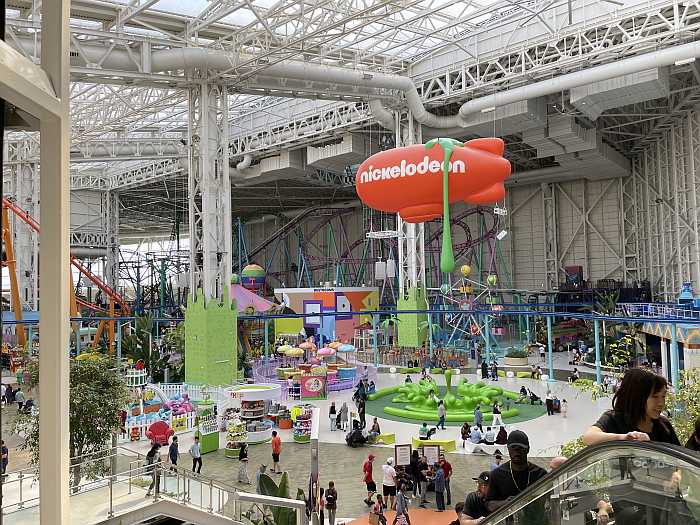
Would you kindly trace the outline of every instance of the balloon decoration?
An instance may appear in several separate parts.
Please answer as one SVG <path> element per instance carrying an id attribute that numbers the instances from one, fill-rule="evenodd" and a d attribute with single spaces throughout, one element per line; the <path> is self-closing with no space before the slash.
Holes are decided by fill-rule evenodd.
<path id="1" fill-rule="evenodd" d="M 463 277 L 469 277 L 469 276 L 471 273 L 471 268 L 469 265 L 465 264 L 460 267 L 460 271 Z"/>
<path id="2" fill-rule="evenodd" d="M 449 216 L 449 204 L 461 201 L 474 204 L 493 204 L 505 197 L 503 182 L 511 173 L 511 163 L 503 157 L 505 144 L 500 138 L 484 138 L 471 140 L 464 143 L 448 138 L 436 138 L 423 145 L 416 145 L 393 149 L 377 153 L 360 165 L 356 178 L 356 187 L 359 198 L 369 207 L 384 212 L 398 212 L 405 221 L 411 223 L 419 223 L 443 216 L 443 234 L 440 266 L 443 273 L 451 273 L 455 268 Z M 437 177 L 442 172 L 442 185 Z"/>
<path id="3" fill-rule="evenodd" d="M 497 277 L 495 274 L 491 274 L 487 276 L 487 283 L 491 286 L 495 286 L 497 283 Z"/>

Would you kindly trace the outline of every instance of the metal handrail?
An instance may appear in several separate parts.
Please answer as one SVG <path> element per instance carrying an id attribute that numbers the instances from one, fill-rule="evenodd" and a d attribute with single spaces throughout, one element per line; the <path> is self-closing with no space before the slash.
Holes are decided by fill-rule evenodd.
<path id="1" fill-rule="evenodd" d="M 306 505 L 304 501 L 239 492 L 235 486 L 193 472 L 185 468 L 159 462 L 150 465 L 146 464 L 143 455 L 129 451 L 136 459 L 129 462 L 127 470 L 113 473 L 111 460 L 109 474 L 105 477 L 83 481 L 71 488 L 73 497 L 88 493 L 106 486 L 109 492 L 107 518 L 114 517 L 114 487 L 120 485 L 126 485 L 128 494 L 132 493 L 135 479 L 158 476 L 158 487 L 165 490 L 168 479 L 175 478 L 175 493 L 156 490 L 152 497 L 154 503 L 162 499 L 168 499 L 180 504 L 229 518 L 240 517 L 242 512 L 241 502 L 250 502 L 266 507 L 272 506 L 288 508 L 295 510 L 297 525 L 306 525 L 308 521 L 305 514 Z M 37 482 L 39 478 L 36 469 L 19 470 L 17 479 L 10 480 L 4 484 L 19 483 L 19 501 L 9 501 L 4 497 L 1 511 L 3 515 L 19 511 L 39 504 L 39 495 L 28 498 L 24 497 L 23 490 L 27 477 Z M 109 451 L 109 455 L 99 457 L 100 462 L 116 456 L 120 447 L 113 447 L 104 451 L 83 455 L 83 457 L 94 456 Z M 193 498 L 192 489 L 196 490 L 199 486 L 199 498 Z M 228 514 L 224 507 L 229 500 L 232 505 Z M 29 471 L 31 475 L 25 475 L 25 471 Z"/>

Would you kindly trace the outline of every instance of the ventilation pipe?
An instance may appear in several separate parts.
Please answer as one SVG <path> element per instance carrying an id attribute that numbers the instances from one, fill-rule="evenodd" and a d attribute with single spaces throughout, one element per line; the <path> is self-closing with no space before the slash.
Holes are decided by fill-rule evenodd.
<path id="1" fill-rule="evenodd" d="M 239 173 L 243 170 L 251 166 L 253 159 L 252 155 L 250 154 L 245 154 L 242 160 L 236 164 L 234 168 L 233 168 L 235 172 Z"/>
<path id="2" fill-rule="evenodd" d="M 584 85 L 630 74 L 656 67 L 669 66 L 679 61 L 694 58 L 700 56 L 700 40 L 689 43 L 671 47 L 601 65 L 512 89 L 486 96 L 464 103 L 459 110 L 459 115 L 464 119 L 477 112 L 494 107 L 548 95 Z"/>
<path id="3" fill-rule="evenodd" d="M 316 82 L 322 85 L 346 85 L 366 89 L 398 90 L 404 93 L 407 105 L 416 121 L 430 128 L 454 128 L 467 126 L 469 116 L 485 109 L 560 92 L 564 90 L 637 72 L 656 67 L 672 65 L 676 62 L 700 56 L 700 40 L 624 59 L 471 100 L 461 106 L 458 114 L 453 116 L 437 116 L 426 110 L 411 77 L 335 67 L 298 61 L 285 61 L 266 67 L 263 75 Z M 249 60 L 229 53 L 203 48 L 179 48 L 152 51 L 150 72 L 157 72 L 201 68 L 224 70 L 235 68 L 239 62 Z M 105 46 L 81 43 L 79 55 L 71 58 L 71 64 L 81 65 L 84 60 L 111 70 L 138 71 L 137 65 L 125 50 L 117 49 L 108 50 Z M 38 53 L 39 41 L 20 37 L 12 40 L 29 53 Z M 385 112 L 390 113 L 375 102 L 372 107 L 379 112 L 377 118 L 387 121 Z"/>

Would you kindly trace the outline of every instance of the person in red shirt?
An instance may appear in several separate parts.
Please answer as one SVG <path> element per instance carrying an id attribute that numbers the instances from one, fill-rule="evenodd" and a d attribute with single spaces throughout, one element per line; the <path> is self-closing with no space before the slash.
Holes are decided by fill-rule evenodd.
<path id="1" fill-rule="evenodd" d="M 439 459 L 439 465 L 443 470 L 445 478 L 445 482 L 446 496 L 447 500 L 446 502 L 447 506 L 451 506 L 451 500 L 450 481 L 453 469 L 450 463 L 446 459 L 444 454 L 440 454 Z"/>
<path id="2" fill-rule="evenodd" d="M 276 431 L 273 431 L 271 443 L 272 447 L 272 453 L 273 463 L 272 472 L 279 474 L 283 473 L 282 472 L 279 463 L 281 451 L 281 439 L 278 435 Z"/>
<path id="3" fill-rule="evenodd" d="M 376 492 L 376 484 L 373 479 L 373 462 L 375 458 L 374 454 L 369 454 L 367 459 L 363 465 L 363 479 L 366 485 L 368 495 L 364 502 L 369 506 L 373 505 L 373 497 Z"/>

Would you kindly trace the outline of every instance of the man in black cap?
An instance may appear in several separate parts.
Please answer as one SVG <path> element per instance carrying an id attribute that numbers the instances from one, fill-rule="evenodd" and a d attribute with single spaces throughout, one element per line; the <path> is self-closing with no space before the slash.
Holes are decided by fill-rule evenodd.
<path id="1" fill-rule="evenodd" d="M 478 483 L 475 491 L 467 494 L 460 518 L 460 525 L 479 525 L 485 519 L 489 512 L 486 506 L 486 502 L 485 498 L 487 493 L 490 479 L 490 472 L 484 471 L 477 477 L 472 479 Z"/>
<path id="2" fill-rule="evenodd" d="M 516 496 L 547 474 L 545 470 L 538 466 L 528 462 L 527 457 L 529 450 L 529 440 L 527 435 L 519 430 L 513 430 L 508 437 L 507 444 L 510 461 L 491 471 L 488 489 L 486 496 L 486 506 L 490 513 L 506 504 L 512 498 Z"/>

